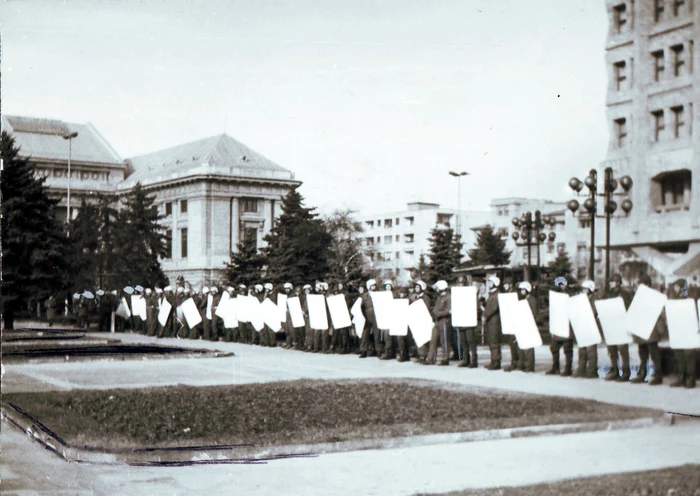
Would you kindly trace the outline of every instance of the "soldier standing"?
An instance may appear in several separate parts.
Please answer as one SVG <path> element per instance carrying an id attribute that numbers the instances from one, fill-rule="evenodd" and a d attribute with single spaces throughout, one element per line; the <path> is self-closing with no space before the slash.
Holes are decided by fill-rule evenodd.
<path id="1" fill-rule="evenodd" d="M 435 323 L 430 344 L 430 349 L 427 362 L 433 364 L 437 361 L 439 367 L 449 365 L 450 351 L 449 336 L 452 331 L 450 319 L 451 315 L 450 304 L 450 296 L 448 292 L 448 285 L 446 281 L 442 280 L 435 283 L 434 289 L 439 293 L 432 311 L 433 318 Z M 442 356 L 438 362 L 437 360 L 442 350 Z"/>
<path id="2" fill-rule="evenodd" d="M 54 296 L 50 295 L 45 304 L 47 319 L 49 327 L 52 327 L 55 319 L 56 311 L 57 304 Z"/>
<path id="3" fill-rule="evenodd" d="M 426 292 L 427 284 L 421 280 L 415 282 L 413 295 L 411 295 L 410 302 L 412 303 L 420 299 L 423 301 L 427 309 L 431 308 L 431 304 L 430 299 Z M 429 343 L 426 343 L 416 350 L 418 355 L 417 362 L 425 365 L 429 350 Z"/>
<path id="4" fill-rule="evenodd" d="M 552 355 L 552 367 L 545 373 L 549 375 L 561 374 L 563 376 L 572 376 L 573 346 L 573 338 L 571 328 L 568 329 L 568 337 L 563 337 L 552 335 L 551 338 L 550 350 Z M 562 293 L 566 293 L 568 283 L 566 279 L 560 276 L 555 279 L 555 290 Z M 559 352 L 562 347 L 564 351 L 565 361 L 565 366 L 564 371 L 560 371 L 560 356 Z"/>
<path id="5" fill-rule="evenodd" d="M 272 347 L 276 346 L 276 337 L 274 332 L 266 323 L 261 331 L 261 346 Z M 274 288 L 271 283 L 265 283 L 263 287 L 264 289 L 260 302 L 264 302 L 266 298 L 267 299 L 272 297 L 273 292 Z"/>
<path id="6" fill-rule="evenodd" d="M 381 329 L 380 332 L 382 339 L 384 343 L 384 353 L 378 358 L 382 360 L 396 359 L 396 348 L 395 337 L 390 335 L 390 329 Z M 394 283 L 388 279 L 383 282 L 385 291 L 392 293 L 392 297 L 396 297 L 396 294 L 394 290 Z"/>
<path id="7" fill-rule="evenodd" d="M 380 331 L 377 326 L 376 317 L 370 293 L 377 290 L 377 283 L 373 278 L 366 282 L 367 292 L 361 295 L 361 310 L 365 320 L 365 325 L 361 340 L 359 358 L 365 358 L 369 356 L 375 356 L 382 353 Z"/>
<path id="8" fill-rule="evenodd" d="M 517 370 L 521 362 L 520 357 L 520 349 L 515 335 L 502 335 L 502 341 L 509 346 L 511 355 L 510 364 L 502 369 L 506 372 Z M 501 293 L 510 293 L 515 291 L 512 278 L 506 278 L 503 283 L 501 290 Z"/>
<path id="9" fill-rule="evenodd" d="M 683 386 L 689 389 L 696 388 L 696 373 L 697 349 L 674 349 L 674 354 L 677 366 L 677 379 L 669 386 L 674 387 L 679 387 Z M 670 300 L 684 299 L 688 298 L 687 287 L 687 283 L 685 279 L 681 278 L 674 281 L 670 288 L 668 296 Z"/>
<path id="10" fill-rule="evenodd" d="M 648 372 L 648 364 L 650 357 L 654 370 L 652 377 L 650 378 L 649 385 L 658 385 L 662 384 L 662 372 L 661 355 L 658 345 L 661 340 L 668 338 L 668 333 L 666 327 L 665 309 L 659 317 L 648 339 L 645 340 L 636 335 L 633 335 L 634 342 L 638 344 L 638 350 L 640 361 L 639 370 L 635 378 L 630 381 L 633 384 L 644 383 Z M 647 275 L 643 275 L 639 283 L 651 287 L 651 278 Z"/>
<path id="11" fill-rule="evenodd" d="M 484 321 L 486 342 L 490 350 L 491 359 L 489 364 L 485 368 L 489 370 L 497 370 L 501 368 L 501 334 L 502 334 L 499 310 L 498 297 L 498 289 L 500 285 L 500 278 L 493 276 L 488 279 L 487 284 L 489 291 L 485 304 L 484 313 Z"/>
<path id="12" fill-rule="evenodd" d="M 578 367 L 575 376 L 581 378 L 598 378 L 598 349 L 596 344 L 584 347 L 579 346 L 578 353 Z M 597 314 L 595 304 L 595 283 L 591 280 L 586 280 L 581 283 L 582 293 L 587 295 L 594 314 Z"/>
<path id="13" fill-rule="evenodd" d="M 530 283 L 525 281 L 518 284 L 518 300 L 527 300 L 534 318 L 537 322 L 538 310 L 537 298 L 532 294 L 532 287 Z M 527 372 L 535 372 L 535 349 L 533 348 L 523 350 L 518 347 L 519 360 L 517 368 L 522 371 Z"/>
<path id="14" fill-rule="evenodd" d="M 332 348 L 335 353 L 344 354 L 348 354 L 350 345 L 349 341 L 350 337 L 350 329 L 347 327 L 339 329 L 334 328 Z M 342 282 L 338 282 L 333 293 L 336 295 L 342 295 L 346 302 L 346 306 L 348 303 L 348 294 Z"/>
<path id="15" fill-rule="evenodd" d="M 605 377 L 605 381 L 628 381 L 631 373 L 630 369 L 629 350 L 629 345 L 626 344 L 622 345 L 611 345 L 607 346 L 608 352 L 610 357 L 611 365 L 610 371 Z M 622 297 L 626 310 L 628 309 L 632 298 L 628 291 L 624 291 L 621 287 L 622 279 L 619 274 L 615 274 L 611 278 L 608 291 L 606 295 L 607 299 Z M 620 357 L 622 362 L 622 375 L 620 375 L 618 357 Z"/>

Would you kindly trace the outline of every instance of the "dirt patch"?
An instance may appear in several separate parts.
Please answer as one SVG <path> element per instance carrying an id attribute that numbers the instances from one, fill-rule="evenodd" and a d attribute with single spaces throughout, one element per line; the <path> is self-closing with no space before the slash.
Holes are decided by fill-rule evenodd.
<path id="1" fill-rule="evenodd" d="M 250 444 L 257 446 L 322 443 L 352 440 L 472 431 L 538 425 L 620 420 L 663 415 L 657 411 L 612 405 L 593 401 L 534 395 L 512 394 L 498 390 L 444 388 L 430 381 L 381 380 L 357 381 L 303 381 L 204 387 L 180 386 L 141 389 L 81 390 L 41 393 L 12 393 L 3 396 L 3 402 L 16 405 L 74 446 L 97 446 L 111 449 L 120 448 Z"/>
<path id="2" fill-rule="evenodd" d="M 683 465 L 685 466 L 642 472 L 638 472 L 591 477 L 536 485 L 512 488 L 508 487 L 445 493 L 439 496 L 558 496 L 564 494 L 572 496 L 585 495 L 628 496 L 700 496 L 700 465 Z"/>

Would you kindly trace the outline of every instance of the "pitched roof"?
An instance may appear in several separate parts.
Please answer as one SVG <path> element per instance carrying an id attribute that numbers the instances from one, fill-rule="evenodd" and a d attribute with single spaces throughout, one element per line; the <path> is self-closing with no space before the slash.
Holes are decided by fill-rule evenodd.
<path id="1" fill-rule="evenodd" d="M 123 160 L 91 123 L 79 124 L 49 119 L 4 115 L 2 119 L 2 129 L 13 134 L 16 143 L 20 148 L 20 155 L 39 160 L 48 160 L 60 162 L 67 162 L 68 154 L 68 143 L 62 137 L 75 131 L 79 135 L 72 140 L 71 160 L 77 162 L 85 162 L 95 164 L 123 165 Z"/>
<path id="2" fill-rule="evenodd" d="M 244 177 L 254 177 L 285 180 L 294 180 L 294 174 L 227 135 L 223 134 L 186 143 L 152 153 L 131 158 L 126 161 L 133 166 L 134 171 L 122 185 L 129 188 L 138 182 L 149 184 L 196 175 L 218 175 Z"/>

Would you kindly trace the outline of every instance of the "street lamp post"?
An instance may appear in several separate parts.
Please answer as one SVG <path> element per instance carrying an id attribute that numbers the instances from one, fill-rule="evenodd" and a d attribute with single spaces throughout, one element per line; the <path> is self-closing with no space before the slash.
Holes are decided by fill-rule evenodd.
<path id="1" fill-rule="evenodd" d="M 69 144 L 68 165 L 68 173 L 67 196 L 67 214 L 66 222 L 69 223 L 71 219 L 70 218 L 71 190 L 70 192 L 71 180 L 71 166 L 72 144 L 72 140 L 78 136 L 78 132 L 73 132 L 63 136 L 63 140 L 64 139 L 68 140 Z"/>
<path id="2" fill-rule="evenodd" d="M 534 212 L 534 216 L 532 212 L 526 212 L 521 218 L 512 218 L 512 223 L 514 227 L 519 228 L 521 232 L 516 231 L 512 233 L 512 239 L 516 242 L 516 246 L 527 246 L 527 265 L 526 280 L 529 281 L 531 276 L 531 248 L 534 244 L 537 250 L 536 281 L 540 279 L 540 244 L 546 241 L 553 242 L 556 238 L 556 233 L 552 232 L 548 233 L 541 232 L 547 226 L 552 227 L 555 222 L 553 218 L 548 216 L 543 216 L 539 210 Z M 518 242 L 522 237 L 522 242 Z"/>
<path id="3" fill-rule="evenodd" d="M 469 173 L 465 171 L 457 172 L 450 171 L 449 174 L 452 176 L 457 178 L 458 186 L 457 206 L 456 221 L 456 231 L 457 235 L 461 238 L 461 225 L 460 221 L 461 201 L 461 178 L 464 176 L 469 175 Z"/>
<path id="4" fill-rule="evenodd" d="M 624 176 L 618 180 L 624 192 L 614 193 L 618 186 L 618 181 L 613 176 L 613 170 L 608 166 L 605 170 L 603 193 L 597 193 L 597 173 L 596 169 L 591 169 L 588 175 L 583 182 L 574 177 L 569 181 L 569 185 L 578 196 L 584 185 L 589 189 L 589 197 L 585 200 L 583 205 L 590 217 L 590 242 L 589 279 L 594 280 L 595 276 L 595 217 L 604 218 L 606 222 L 605 261 L 605 289 L 608 290 L 610 278 L 610 227 L 611 219 L 618 207 L 617 202 L 613 201 L 614 196 L 625 196 L 620 206 L 626 217 L 633 208 L 633 204 L 628 197 L 629 191 L 633 185 L 632 179 L 628 176 Z M 572 199 L 567 204 L 570 211 L 575 215 L 580 206 L 578 200 Z M 597 196 L 604 197 L 603 215 L 598 217 Z"/>

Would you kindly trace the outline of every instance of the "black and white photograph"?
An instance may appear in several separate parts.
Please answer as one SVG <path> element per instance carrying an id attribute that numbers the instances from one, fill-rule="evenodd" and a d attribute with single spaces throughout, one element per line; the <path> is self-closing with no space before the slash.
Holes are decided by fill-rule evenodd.
<path id="1" fill-rule="evenodd" d="M 0 494 L 11 496 L 86 495 L 521 496 L 700 496 L 700 47 L 700 0 L 3 0 L 0 4 L 0 246 Z"/>

